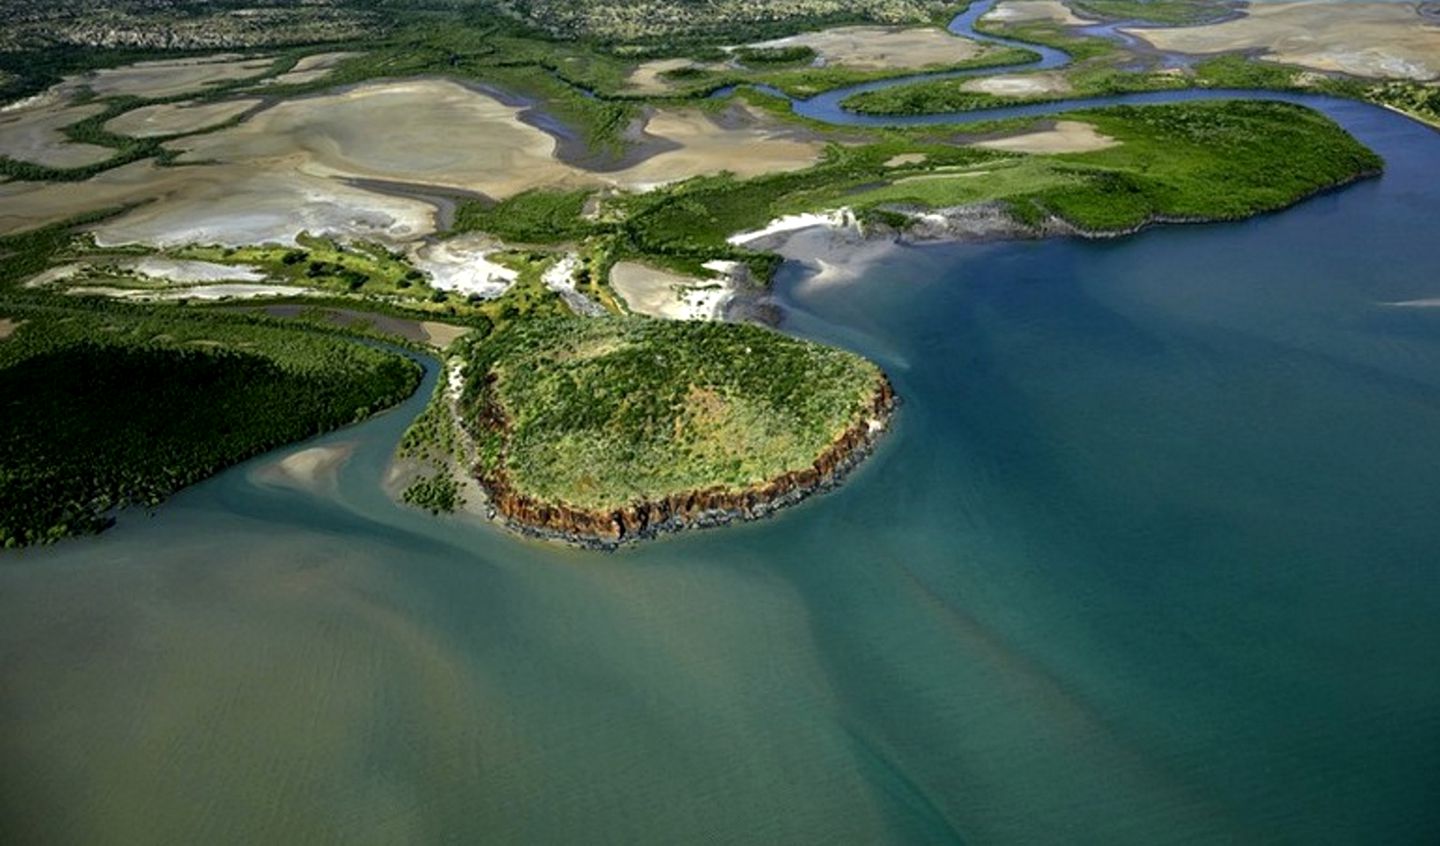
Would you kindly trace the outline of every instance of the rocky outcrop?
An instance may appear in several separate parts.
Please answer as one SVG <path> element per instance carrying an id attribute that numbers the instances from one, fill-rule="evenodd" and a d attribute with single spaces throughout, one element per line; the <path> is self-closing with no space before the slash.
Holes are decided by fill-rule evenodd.
<path id="1" fill-rule="evenodd" d="M 681 529 L 720 525 L 736 520 L 757 519 L 835 485 L 868 454 L 886 427 L 898 401 L 888 380 L 882 375 L 867 408 L 824 449 L 811 465 L 744 490 L 711 488 L 631 503 L 612 510 L 590 510 L 543 502 L 515 491 L 503 468 L 476 475 L 487 494 L 492 516 L 524 534 L 603 549 Z M 506 427 L 503 412 L 492 404 L 478 414 L 478 425 L 494 428 Z"/>

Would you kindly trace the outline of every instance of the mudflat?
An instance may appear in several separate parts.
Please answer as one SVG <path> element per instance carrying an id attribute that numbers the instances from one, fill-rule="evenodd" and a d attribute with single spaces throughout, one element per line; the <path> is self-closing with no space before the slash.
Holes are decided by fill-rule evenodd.
<path id="1" fill-rule="evenodd" d="M 959 63 L 975 58 L 990 49 L 980 44 L 934 27 L 903 28 L 866 26 L 854 26 L 826 29 L 748 45 L 755 48 L 809 47 L 813 49 L 822 63 L 866 70 L 904 68 L 912 69 Z"/>
<path id="2" fill-rule="evenodd" d="M 1368 2 L 1326 2 L 1319 0 L 1278 3 L 1252 3 L 1241 18 L 1208 26 L 1125 30 L 1161 49 L 1190 53 L 1210 53 L 1247 50 L 1265 50 L 1263 58 L 1277 62 L 1368 77 L 1400 77 L 1421 80 L 1440 78 L 1440 25 L 1421 15 L 1414 3 Z"/>
<path id="3" fill-rule="evenodd" d="M 105 124 L 106 131 L 133 137 L 154 137 L 194 132 L 220 124 L 233 119 L 260 104 L 259 99 L 245 98 L 211 103 L 169 103 L 146 106 L 123 113 Z"/>

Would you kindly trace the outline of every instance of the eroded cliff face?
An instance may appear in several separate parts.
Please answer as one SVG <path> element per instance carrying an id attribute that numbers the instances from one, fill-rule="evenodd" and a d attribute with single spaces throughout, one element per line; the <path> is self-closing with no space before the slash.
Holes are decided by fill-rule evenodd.
<path id="1" fill-rule="evenodd" d="M 476 475 L 487 493 L 495 516 L 522 533 L 604 548 L 689 527 L 718 525 L 738 519 L 756 519 L 836 484 L 867 455 L 880 435 L 886 430 L 897 401 L 890 383 L 882 374 L 870 402 L 855 422 L 838 435 L 810 466 L 741 491 L 716 488 L 697 490 L 669 496 L 657 501 L 639 501 L 611 511 L 578 509 L 562 504 L 544 503 L 514 490 L 503 468 Z M 475 425 L 504 430 L 507 424 L 502 410 L 488 402 L 475 419 Z"/>

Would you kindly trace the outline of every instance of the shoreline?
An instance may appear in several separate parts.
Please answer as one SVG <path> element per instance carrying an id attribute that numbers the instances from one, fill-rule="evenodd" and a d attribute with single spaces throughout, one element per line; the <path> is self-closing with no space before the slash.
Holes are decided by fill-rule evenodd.
<path id="1" fill-rule="evenodd" d="M 1281 204 L 1231 216 L 1189 216 L 1151 215 L 1134 225 L 1112 230 L 1088 230 L 1052 214 L 1036 225 L 1016 219 L 1001 200 L 935 209 L 898 205 L 882 205 L 877 210 L 906 216 L 904 225 L 861 221 L 849 206 L 825 212 L 779 217 L 759 229 L 735 234 L 728 240 L 733 244 L 776 253 L 810 271 L 810 279 L 822 281 L 831 276 L 848 277 L 878 257 L 889 246 L 914 246 L 953 243 L 978 243 L 1070 237 L 1099 241 L 1131 236 L 1157 226 L 1218 224 L 1244 221 L 1283 211 L 1300 203 L 1383 175 L 1384 168 L 1359 172 L 1333 184 L 1322 186 Z M 798 225 L 803 216 L 806 225 Z"/>
<path id="2" fill-rule="evenodd" d="M 681 531 L 722 526 L 733 522 L 763 519 L 787 507 L 839 486 L 874 450 L 881 437 L 889 430 L 900 401 L 886 375 L 882 374 L 860 419 L 838 434 L 809 467 L 790 471 L 760 484 L 736 491 L 714 488 L 685 491 L 654 500 L 644 499 L 610 510 L 592 510 L 542 502 L 513 490 L 503 470 L 486 476 L 467 474 L 486 495 L 481 509 L 488 519 L 519 535 L 599 551 L 613 551 L 623 546 Z M 502 411 L 492 406 L 482 411 L 481 418 L 493 425 L 505 425 Z"/>

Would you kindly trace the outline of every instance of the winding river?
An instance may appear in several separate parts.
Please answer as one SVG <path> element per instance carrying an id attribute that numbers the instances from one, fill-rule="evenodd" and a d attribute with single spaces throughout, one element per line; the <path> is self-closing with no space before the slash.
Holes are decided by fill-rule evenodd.
<path id="1" fill-rule="evenodd" d="M 1154 229 L 1126 239 L 897 247 L 852 282 L 824 284 L 787 265 L 776 284 L 791 331 L 858 350 L 883 363 L 906 400 L 893 434 L 844 487 L 760 523 L 674 536 L 608 556 L 531 542 L 463 517 L 434 518 L 394 505 L 379 487 L 392 447 L 433 386 L 373 421 L 253 460 L 183 492 L 151 517 L 127 514 L 109 534 L 0 558 L 0 842 L 1079 843 L 1433 843 L 1440 839 L 1435 762 L 1440 733 L 1440 250 L 1435 249 L 1440 133 L 1361 102 L 1287 97 L 1321 109 L 1386 158 L 1386 175 L 1247 222 Z M 333 477 L 277 476 L 281 461 L 305 449 L 349 448 Z M 1205 92 L 1118 98 L 1128 102 L 1186 99 Z"/>

